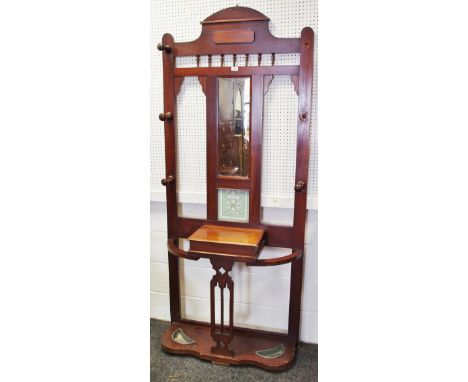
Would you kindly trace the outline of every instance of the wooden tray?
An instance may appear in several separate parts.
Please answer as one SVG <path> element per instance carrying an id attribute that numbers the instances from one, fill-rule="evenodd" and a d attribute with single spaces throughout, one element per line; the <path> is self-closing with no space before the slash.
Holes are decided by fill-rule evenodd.
<path id="1" fill-rule="evenodd" d="M 203 225 L 192 234 L 188 239 L 190 242 L 190 248 L 189 252 L 198 254 L 204 257 L 223 256 L 234 257 L 236 261 L 254 262 L 264 245 L 265 233 L 265 229 L 255 228 L 248 228 L 212 225 Z"/>

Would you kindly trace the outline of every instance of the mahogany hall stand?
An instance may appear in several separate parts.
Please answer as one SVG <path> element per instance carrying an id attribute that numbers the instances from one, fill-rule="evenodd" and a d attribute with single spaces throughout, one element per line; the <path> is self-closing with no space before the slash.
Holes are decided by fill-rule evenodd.
<path id="1" fill-rule="evenodd" d="M 191 42 L 175 43 L 171 34 L 165 34 L 157 49 L 162 50 L 164 85 L 164 111 L 159 117 L 164 123 L 166 176 L 161 182 L 166 186 L 171 325 L 162 336 L 161 343 L 163 349 L 171 353 L 192 355 L 218 364 L 231 365 L 251 364 L 270 370 L 284 370 L 293 363 L 299 337 L 309 157 L 309 141 L 314 33 L 308 26 L 302 30 L 300 38 L 276 38 L 269 31 L 269 18 L 254 9 L 243 7 L 232 7 L 217 12 L 202 21 L 202 32 L 198 39 Z M 262 224 L 260 202 L 263 120 L 263 100 L 274 75 L 288 75 L 293 83 L 298 102 L 297 125 L 295 184 L 290 185 L 295 190 L 293 227 Z M 206 97 L 207 161 L 207 220 L 179 217 L 177 205 L 176 159 L 176 136 L 177 120 L 176 97 L 186 76 L 197 76 Z M 291 262 L 289 317 L 287 334 L 236 327 L 233 322 L 234 282 L 230 275 L 234 262 L 243 262 L 248 266 L 274 266 Z M 181 316 L 179 280 L 179 257 L 195 261 L 201 258 L 209 258 L 215 272 L 210 284 L 211 323 L 206 323 L 185 319 Z M 244 218 L 231 218 L 222 215 L 224 208 L 219 202 L 231 191 L 238 199 L 233 202 L 247 206 Z M 290 255 L 266 259 L 258 258 L 264 246 L 291 248 Z M 300 65 L 275 65 L 275 54 L 300 53 Z M 180 68 L 175 67 L 175 57 L 196 56 L 196 66 Z M 224 319 L 224 291 L 229 291 L 229 320 Z M 220 289 L 220 323 L 215 320 L 216 305 L 215 292 Z M 181 250 L 179 241 L 183 238 L 189 239 L 190 250 Z M 220 55 L 221 66 L 212 66 L 212 55 Z M 244 55 L 250 65 L 238 66 L 239 55 Z M 261 65 L 264 55 L 272 55 L 271 65 Z M 208 56 L 208 66 L 200 66 L 200 56 Z M 225 58 L 231 54 L 233 58 L 232 66 L 226 66 Z"/>

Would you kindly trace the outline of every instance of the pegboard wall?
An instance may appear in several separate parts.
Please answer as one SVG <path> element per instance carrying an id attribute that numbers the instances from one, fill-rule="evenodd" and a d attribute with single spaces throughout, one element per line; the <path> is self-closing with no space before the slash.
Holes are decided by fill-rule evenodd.
<path id="1" fill-rule="evenodd" d="M 197 77 L 186 77 L 183 82 L 176 102 L 177 112 L 177 158 L 178 164 L 176 177 L 178 190 L 192 193 L 206 199 L 206 189 L 207 185 L 206 178 L 206 100 L 200 84 Z M 163 145 L 159 145 L 160 149 L 164 150 Z"/>
<path id="2" fill-rule="evenodd" d="M 248 0 L 238 3 L 221 0 L 175 0 L 171 1 L 151 0 L 152 29 L 151 44 L 151 201 L 165 201 L 165 189 L 159 182 L 165 175 L 164 132 L 163 125 L 157 117 L 163 109 L 163 86 L 161 53 L 156 48 L 164 33 L 172 33 L 176 42 L 193 41 L 200 35 L 201 29 L 200 21 L 221 9 L 237 5 L 254 8 L 271 18 L 269 25 L 272 34 L 278 37 L 299 37 L 303 27 L 310 26 L 315 32 L 315 42 L 311 121 L 311 153 L 309 175 L 308 208 L 317 208 L 317 165 L 318 161 L 317 138 L 317 47 L 318 25 L 317 0 L 293 0 L 287 1 L 273 0 Z M 294 179 L 297 114 L 298 100 L 289 76 L 276 76 L 271 84 L 270 88 L 264 99 L 264 116 L 262 178 L 262 207 L 292 207 L 294 196 Z M 177 152 L 178 160 L 177 177 L 180 202 L 197 203 L 206 203 L 206 110 L 205 97 L 196 77 L 187 77 L 184 81 L 177 99 Z M 299 54 L 277 54 L 275 60 L 275 65 L 299 64 Z M 176 58 L 176 67 L 196 67 L 195 57 Z M 239 55 L 237 65 L 253 65 L 255 61 L 245 63 L 245 56 Z M 271 65 L 271 55 L 263 55 L 262 65 Z M 232 66 L 232 56 L 225 55 L 225 66 Z M 219 56 L 213 56 L 212 66 L 220 66 Z M 206 55 L 200 61 L 200 66 L 208 66 Z"/>

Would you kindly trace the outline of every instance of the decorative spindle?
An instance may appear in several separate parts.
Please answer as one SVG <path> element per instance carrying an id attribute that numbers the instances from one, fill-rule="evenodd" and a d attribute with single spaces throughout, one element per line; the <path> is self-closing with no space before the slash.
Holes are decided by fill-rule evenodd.
<path id="1" fill-rule="evenodd" d="M 237 66 L 236 62 L 237 60 L 237 54 L 234 54 L 233 57 L 233 66 Z"/>
<path id="2" fill-rule="evenodd" d="M 221 54 L 221 67 L 224 66 L 224 54 Z"/>
<path id="3" fill-rule="evenodd" d="M 208 66 L 211 67 L 212 65 L 212 56 L 210 53 L 208 56 Z"/>
<path id="4" fill-rule="evenodd" d="M 233 262 L 228 261 L 220 261 L 211 259 L 211 263 L 215 272 L 210 283 L 210 297 L 211 319 L 211 335 L 216 344 L 216 345 L 211 348 L 211 352 L 215 354 L 219 354 L 232 357 L 234 353 L 230 346 L 234 336 L 233 315 L 234 317 L 234 283 L 230 274 L 228 273 L 232 270 Z M 220 323 L 220 331 L 216 330 L 215 309 L 215 293 L 218 288 L 220 291 L 220 305 L 221 310 L 220 314 L 221 318 Z M 228 325 L 224 325 L 224 291 L 227 287 L 230 293 L 229 306 L 229 321 Z"/>
<path id="5" fill-rule="evenodd" d="M 276 65 L 275 64 L 275 53 L 272 53 L 272 66 Z"/>
<path id="6" fill-rule="evenodd" d="M 199 66 L 200 60 L 200 56 L 198 55 L 196 55 L 196 62 L 198 68 Z"/>

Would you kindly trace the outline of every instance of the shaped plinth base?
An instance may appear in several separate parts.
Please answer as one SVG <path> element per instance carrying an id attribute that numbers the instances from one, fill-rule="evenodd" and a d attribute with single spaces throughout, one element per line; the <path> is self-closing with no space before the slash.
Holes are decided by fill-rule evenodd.
<path id="1" fill-rule="evenodd" d="M 245 330 L 238 328 L 234 328 L 234 336 L 230 345 L 230 349 L 232 353 L 219 354 L 220 352 L 213 353 L 212 351 L 215 344 L 211 336 L 211 330 L 209 325 L 190 323 L 172 323 L 168 329 L 163 333 L 161 340 L 162 349 L 170 353 L 190 355 L 213 362 L 214 364 L 231 365 L 253 365 L 265 369 L 276 371 L 285 370 L 291 366 L 295 355 L 295 343 L 287 343 L 286 335 L 271 336 L 268 332 Z M 188 344 L 182 344 L 174 341 L 172 335 L 177 329 L 182 329 L 185 334 L 195 342 Z M 279 348 L 284 351 L 269 352 L 274 358 L 270 358 L 260 355 Z"/>
<path id="2" fill-rule="evenodd" d="M 234 352 L 230 349 L 226 347 L 225 348 L 221 348 L 217 346 L 215 346 L 211 348 L 211 353 L 214 354 L 226 356 L 231 357 L 234 355 Z"/>

